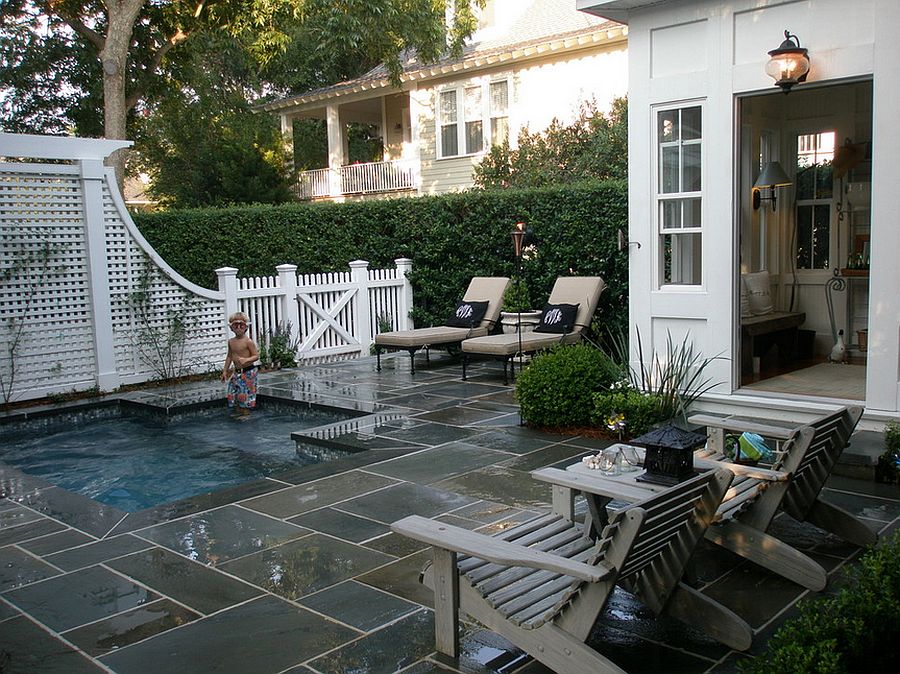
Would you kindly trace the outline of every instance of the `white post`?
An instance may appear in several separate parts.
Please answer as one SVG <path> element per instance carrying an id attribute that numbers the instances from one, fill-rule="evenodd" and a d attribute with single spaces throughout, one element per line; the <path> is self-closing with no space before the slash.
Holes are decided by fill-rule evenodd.
<path id="1" fill-rule="evenodd" d="M 326 116 L 328 147 L 329 179 L 329 194 L 334 197 L 342 195 L 341 174 L 341 168 L 343 164 L 344 153 L 343 148 L 343 136 L 338 109 L 338 105 L 329 105 L 326 109 Z"/>
<path id="2" fill-rule="evenodd" d="M 215 270 L 218 280 L 218 288 L 225 296 L 225 302 L 224 306 L 226 323 L 229 316 L 239 310 L 237 291 L 237 278 L 238 268 L 224 267 Z"/>
<path id="3" fill-rule="evenodd" d="M 397 258 L 395 262 L 398 278 L 402 279 L 403 284 L 399 292 L 398 305 L 400 316 L 397 317 L 397 330 L 408 330 L 414 328 L 414 322 L 410 315 L 413 305 L 413 295 L 412 286 L 407 274 L 412 270 L 412 260 L 408 258 Z"/>
<path id="4" fill-rule="evenodd" d="M 356 323 L 353 330 L 354 336 L 359 340 L 361 356 L 368 355 L 373 339 L 374 332 L 370 308 L 368 281 L 368 261 L 356 260 L 349 263 L 351 270 L 352 283 L 356 287 L 355 306 Z"/>
<path id="5" fill-rule="evenodd" d="M 90 288 L 92 309 L 95 358 L 97 370 L 97 385 L 101 391 L 109 391 L 118 388 L 121 384 L 116 365 L 111 304 L 104 217 L 103 184 L 107 177 L 106 169 L 101 158 L 84 160 L 79 161 L 84 199 L 85 231 L 88 263 L 90 271 Z"/>
<path id="6" fill-rule="evenodd" d="M 297 294 L 297 266 L 292 264 L 283 264 L 276 267 L 278 273 L 279 285 L 283 291 L 282 300 L 282 314 L 284 322 L 289 326 L 291 342 L 299 342 L 300 336 L 300 318 Z"/>

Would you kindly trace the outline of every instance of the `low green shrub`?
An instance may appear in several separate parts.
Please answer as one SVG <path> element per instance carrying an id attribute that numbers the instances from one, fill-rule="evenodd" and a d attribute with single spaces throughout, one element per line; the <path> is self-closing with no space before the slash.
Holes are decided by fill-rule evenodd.
<path id="1" fill-rule="evenodd" d="M 278 323 L 274 331 L 270 329 L 261 337 L 259 347 L 260 361 L 264 367 L 274 369 L 296 367 L 296 356 L 301 340 L 297 338 L 292 339 L 290 323 Z"/>
<path id="2" fill-rule="evenodd" d="M 875 471 L 875 478 L 877 482 L 888 483 L 892 484 L 897 482 L 900 477 L 900 423 L 892 420 L 885 425 L 884 432 L 884 441 L 885 451 L 879 456 Z"/>
<path id="3" fill-rule="evenodd" d="M 593 393 L 607 388 L 621 377 L 621 371 L 602 351 L 588 344 L 578 344 L 573 346 L 562 346 L 537 356 L 519 376 L 516 385 L 516 393 L 524 422 L 537 426 L 556 427 L 587 426 L 590 422 L 594 404 Z"/>
<path id="4" fill-rule="evenodd" d="M 800 605 L 800 615 L 780 628 L 769 642 L 767 651 L 754 659 L 740 663 L 740 669 L 747 674 L 770 674 L 774 672 L 789 672 L 793 674 L 846 674 L 900 671 L 900 650 L 896 647 L 900 634 L 900 532 L 896 532 L 878 548 L 872 548 L 863 555 L 858 565 L 849 570 L 843 587 L 835 597 L 817 599 Z"/>
<path id="5" fill-rule="evenodd" d="M 655 424 L 666 420 L 663 410 L 662 399 L 659 395 L 651 393 L 645 394 L 628 387 L 623 389 L 596 392 L 593 397 L 594 405 L 591 419 L 594 425 L 601 427 L 609 426 L 610 420 L 619 416 L 623 417 L 624 425 L 623 438 L 634 438 L 650 430 Z"/>

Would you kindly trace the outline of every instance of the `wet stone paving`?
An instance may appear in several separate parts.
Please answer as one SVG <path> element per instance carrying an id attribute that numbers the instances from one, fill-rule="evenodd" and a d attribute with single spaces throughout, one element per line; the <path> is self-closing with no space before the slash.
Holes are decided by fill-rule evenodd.
<path id="1" fill-rule="evenodd" d="M 546 668 L 482 626 L 464 621 L 459 660 L 435 654 L 431 593 L 418 582 L 419 571 L 431 555 L 424 545 L 390 532 L 390 523 L 411 513 L 488 533 L 549 510 L 550 487 L 529 477 L 530 471 L 546 466 L 564 467 L 609 443 L 581 436 L 540 432 L 521 426 L 512 386 L 504 386 L 500 367 L 488 362 L 474 364 L 468 381 L 462 382 L 459 363 L 435 354 L 410 374 L 408 356 L 385 357 L 378 373 L 373 358 L 262 374 L 260 397 L 351 411 L 356 417 L 325 427 L 295 433 L 301 447 L 331 460 L 139 512 L 126 513 L 62 489 L 0 463 L 0 673 L 116 673 L 294 672 L 344 673 L 547 672 Z M 656 618 L 623 591 L 616 589 L 588 642 L 627 672 L 734 672 L 743 657 L 679 621 Z M 810 592 L 701 541 L 698 588 L 741 615 L 754 628 L 753 656 Z M 883 534 L 896 528 L 900 512 L 897 487 L 834 475 L 826 485 L 826 496 Z M 817 529 L 782 516 L 769 531 L 820 561 L 832 579 L 860 550 Z M 161 407 L 200 405 L 222 397 L 221 385 L 206 382 L 122 394 L 132 402 Z"/>

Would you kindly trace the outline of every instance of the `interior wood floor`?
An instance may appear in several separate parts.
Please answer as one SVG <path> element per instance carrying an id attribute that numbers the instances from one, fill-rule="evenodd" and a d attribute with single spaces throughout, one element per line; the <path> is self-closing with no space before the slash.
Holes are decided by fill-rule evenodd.
<path id="1" fill-rule="evenodd" d="M 754 390 L 853 400 L 865 400 L 866 367 L 864 359 L 856 358 L 845 364 L 816 361 L 807 361 L 794 363 L 792 368 L 766 369 L 760 374 L 742 376 L 742 388 Z"/>

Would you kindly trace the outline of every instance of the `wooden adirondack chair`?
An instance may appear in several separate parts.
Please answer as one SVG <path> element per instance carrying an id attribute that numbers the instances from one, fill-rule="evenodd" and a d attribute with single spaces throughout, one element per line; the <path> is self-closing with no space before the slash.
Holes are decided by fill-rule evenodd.
<path id="1" fill-rule="evenodd" d="M 821 491 L 857 425 L 864 410 L 858 406 L 849 406 L 805 424 L 814 430 L 814 435 L 805 454 L 792 471 L 792 475 L 781 505 L 783 511 L 798 521 L 807 521 L 848 541 L 861 547 L 876 544 L 878 535 L 850 513 L 843 509 L 822 499 Z M 744 420 L 733 417 L 724 418 L 707 415 L 695 415 L 690 418 L 692 422 L 707 426 L 710 437 L 709 448 L 715 453 L 723 446 L 725 430 L 753 432 L 779 440 L 787 439 L 796 430 L 755 420 Z"/>
<path id="2" fill-rule="evenodd" d="M 743 620 L 721 605 L 680 582 L 686 564 L 698 540 L 706 530 L 733 477 L 727 470 L 711 470 L 613 514 L 597 541 L 589 537 L 581 525 L 554 514 L 539 517 L 493 537 L 412 515 L 392 524 L 393 531 L 433 545 L 433 563 L 423 571 L 421 581 L 434 590 L 436 650 L 458 658 L 458 615 L 459 609 L 517 645 L 555 671 L 570 674 L 592 674 L 624 671 L 584 643 L 617 583 L 623 586 L 657 614 L 666 612 L 701 628 L 735 649 L 749 648 L 753 632 Z M 554 471 L 565 478 L 565 471 Z"/>

